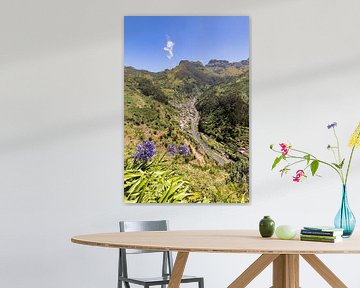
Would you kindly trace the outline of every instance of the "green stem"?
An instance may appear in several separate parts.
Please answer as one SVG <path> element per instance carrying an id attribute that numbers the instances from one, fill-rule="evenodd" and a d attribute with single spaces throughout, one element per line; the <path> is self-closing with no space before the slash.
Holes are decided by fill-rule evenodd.
<path id="1" fill-rule="evenodd" d="M 340 149 L 338 136 L 337 136 L 335 128 L 333 128 L 333 132 L 336 139 L 337 144 L 337 148 L 336 146 L 338 153 L 338 164 L 340 164 L 342 160 L 341 161 L 342 157 L 341 159 Z"/>
<path id="2" fill-rule="evenodd" d="M 320 160 L 316 158 L 310 158 L 311 161 L 315 160 L 320 161 L 318 162 L 326 165 L 330 167 L 336 171 L 340 178 L 343 184 L 345 183 L 343 178 L 339 171 L 339 169 L 332 165 L 324 161 Z M 301 159 L 302 159 L 302 157 L 287 155 L 288 158 Z"/>
<path id="3" fill-rule="evenodd" d="M 347 168 L 345 179 L 344 185 L 348 184 L 347 183 L 349 171 L 352 160 L 353 154 L 356 146 L 354 145 L 351 151 L 351 152 L 348 165 Z"/>
<path id="4" fill-rule="evenodd" d="M 333 131 L 336 139 L 337 145 L 337 149 L 336 147 L 338 154 L 338 163 L 336 164 L 341 165 L 341 166 L 338 167 L 341 167 L 339 170 L 340 172 L 343 183 L 344 184 L 346 184 L 346 179 L 344 182 L 344 176 L 343 174 L 341 162 L 342 162 L 342 158 L 340 152 L 339 140 L 337 135 L 336 132 L 335 128 L 333 128 Z"/>
<path id="5" fill-rule="evenodd" d="M 167 150 L 158 161 L 157 164 L 159 164 L 167 153 Z"/>
<path id="6" fill-rule="evenodd" d="M 336 171 L 340 178 L 342 183 L 345 184 L 344 178 L 343 177 L 339 171 L 339 169 L 333 165 L 322 160 L 318 159 L 313 155 L 304 151 L 295 149 L 290 149 L 293 151 L 301 153 L 308 155 L 313 158 L 310 158 L 311 161 L 316 160 L 320 163 L 324 164 L 330 167 Z M 295 156 L 294 156 L 287 154 L 286 157 L 289 158 L 299 159 L 303 159 L 303 157 Z M 274 149 L 270 149 L 273 150 L 275 152 L 282 154 L 283 154 L 282 152 Z M 359 135 L 360 137 L 360 134 Z"/>
<path id="7" fill-rule="evenodd" d="M 335 154 L 334 148 L 330 148 L 331 151 L 333 155 L 335 162 L 338 163 L 338 160 Z"/>
<path id="8" fill-rule="evenodd" d="M 302 153 L 308 155 L 309 155 L 314 158 L 316 159 L 317 158 L 313 155 L 305 151 L 300 150 L 296 149 L 290 149 L 296 152 Z"/>
<path id="9" fill-rule="evenodd" d="M 293 166 L 294 165 L 302 162 L 306 160 L 304 159 L 300 159 L 302 160 L 299 160 L 285 166 L 286 168 L 289 167 Z"/>

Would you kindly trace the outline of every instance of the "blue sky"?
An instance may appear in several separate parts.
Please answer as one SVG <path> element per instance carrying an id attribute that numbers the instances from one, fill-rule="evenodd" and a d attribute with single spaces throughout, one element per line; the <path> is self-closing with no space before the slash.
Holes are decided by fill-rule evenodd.
<path id="1" fill-rule="evenodd" d="M 243 60 L 249 58 L 249 17 L 245 16 L 137 16 L 125 16 L 124 47 L 124 64 L 127 66 L 132 66 L 139 69 L 145 69 L 151 71 L 159 71 L 176 66 L 182 60 L 203 61 L 201 62 L 206 63 L 211 59 L 227 60 L 232 62 Z"/>

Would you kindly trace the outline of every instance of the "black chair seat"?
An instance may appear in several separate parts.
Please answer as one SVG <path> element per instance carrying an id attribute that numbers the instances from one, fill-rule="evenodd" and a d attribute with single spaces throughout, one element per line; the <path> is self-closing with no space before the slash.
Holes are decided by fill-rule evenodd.
<path id="1" fill-rule="evenodd" d="M 152 285 L 157 285 L 168 284 L 170 280 L 170 276 L 165 276 L 161 277 L 157 277 L 141 278 L 131 277 L 133 278 L 119 277 L 119 279 L 125 282 L 133 283 L 139 285 L 143 285 L 141 286 L 147 285 L 151 286 Z M 183 275 L 182 280 L 181 278 L 181 283 L 187 283 L 200 281 L 202 277 L 198 277 L 192 276 Z"/>

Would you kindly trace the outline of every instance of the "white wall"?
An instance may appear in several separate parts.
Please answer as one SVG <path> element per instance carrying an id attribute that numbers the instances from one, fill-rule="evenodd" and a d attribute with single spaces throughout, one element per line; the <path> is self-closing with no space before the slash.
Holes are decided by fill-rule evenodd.
<path id="1" fill-rule="evenodd" d="M 271 1 L 249 0 L 197 1 L 191 0 L 173 1 L 107 0 L 18 1 L 4 0 L 0 12 L 0 241 L 0 287 L 18 288 L 59 287 L 116 287 L 116 250 L 79 246 L 70 243 L 70 236 L 77 234 L 117 230 L 117 221 L 121 219 L 170 219 L 173 229 L 219 229 L 256 228 L 259 220 L 264 215 L 272 215 L 278 224 L 330 224 L 340 203 L 340 182 L 328 170 L 321 170 L 322 178 L 296 184 L 269 171 L 274 156 L 268 149 L 268 144 L 287 141 L 328 157 L 325 147 L 332 138 L 325 126 L 332 121 L 339 122 L 339 131 L 344 147 L 359 118 L 360 64 L 359 1 L 333 0 Z M 122 204 L 122 139 L 123 135 L 122 86 L 123 16 L 140 14 L 217 15 L 251 15 L 252 103 L 252 163 L 252 199 L 250 205 L 199 205 L 177 206 L 127 205 Z M 225 287 L 257 256 L 192 254 L 186 272 L 205 276 L 207 288 Z M 360 255 L 321 256 L 350 287 L 360 287 L 360 278 L 355 272 Z M 350 199 L 355 215 L 360 216 L 359 193 L 360 152 L 356 156 L 349 185 Z M 304 262 L 301 262 L 301 287 L 328 287 Z M 269 287 L 271 272 L 268 268 L 250 287 Z M 135 263 L 149 273 L 154 271 L 135 258 Z"/>

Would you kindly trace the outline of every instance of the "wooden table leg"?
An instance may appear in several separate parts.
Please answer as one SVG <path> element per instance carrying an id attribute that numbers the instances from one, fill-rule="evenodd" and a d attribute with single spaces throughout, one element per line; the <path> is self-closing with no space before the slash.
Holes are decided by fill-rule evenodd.
<path id="1" fill-rule="evenodd" d="M 316 270 L 331 287 L 338 288 L 347 288 L 347 286 L 329 269 L 316 255 L 312 254 L 302 254 L 301 256 Z"/>
<path id="2" fill-rule="evenodd" d="M 287 254 L 281 254 L 278 258 L 274 260 L 273 265 L 273 288 L 299 288 L 299 255 Z"/>
<path id="3" fill-rule="evenodd" d="M 189 252 L 178 252 L 176 258 L 173 269 L 168 287 L 169 288 L 179 288 L 186 264 L 188 258 Z"/>
<path id="4" fill-rule="evenodd" d="M 263 254 L 242 273 L 239 277 L 228 286 L 228 288 L 244 288 L 271 263 L 280 255 L 277 254 Z"/>

